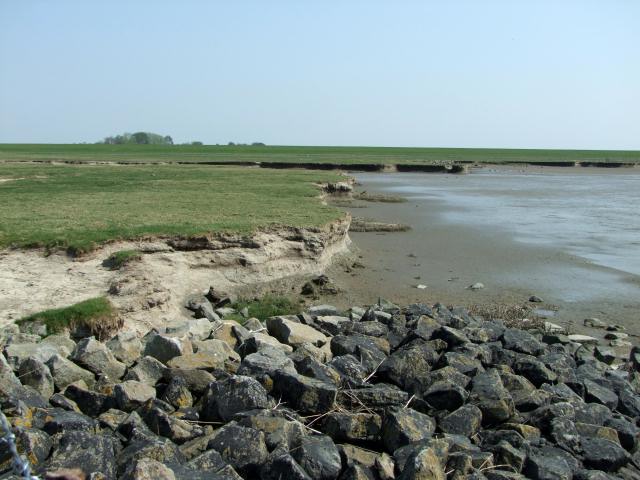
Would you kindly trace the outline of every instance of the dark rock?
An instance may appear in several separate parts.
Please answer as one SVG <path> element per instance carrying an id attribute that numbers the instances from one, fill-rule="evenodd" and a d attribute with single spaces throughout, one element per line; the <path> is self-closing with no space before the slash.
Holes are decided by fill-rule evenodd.
<path id="1" fill-rule="evenodd" d="M 605 421 L 605 426 L 612 428 L 617 432 L 621 444 L 627 451 L 631 452 L 635 451 L 640 437 L 640 428 L 634 424 L 622 418 L 611 418 L 606 420 Z"/>
<path id="2" fill-rule="evenodd" d="M 359 358 L 361 350 L 380 351 L 385 355 L 389 354 L 390 348 L 386 340 L 359 334 L 353 334 L 349 335 L 339 335 L 331 338 L 331 350 L 334 356 L 337 356 L 351 354 Z"/>
<path id="3" fill-rule="evenodd" d="M 392 408 L 387 413 L 384 418 L 382 425 L 382 440 L 387 450 L 391 452 L 407 444 L 431 438 L 435 428 L 435 423 L 432 418 L 424 414 L 418 412 L 410 408 Z"/>
<path id="4" fill-rule="evenodd" d="M 43 431 L 37 429 L 20 427 L 15 430 L 15 441 L 17 446 L 18 452 L 29 460 L 32 469 L 38 469 L 49 456 L 53 443 L 49 435 Z M 10 452 L 6 443 L 0 441 L 0 469 L 4 470 L 4 467 L 11 461 L 12 457 Z"/>
<path id="5" fill-rule="evenodd" d="M 377 321 L 364 321 L 349 323 L 348 327 L 349 333 L 355 333 L 375 337 L 383 337 L 387 335 L 389 331 L 389 327 L 388 327 L 383 323 Z"/>
<path id="6" fill-rule="evenodd" d="M 106 411 L 117 406 L 116 401 L 114 397 L 86 389 L 76 384 L 71 384 L 64 390 L 64 396 L 73 401 L 83 413 L 92 417 L 96 417 Z"/>
<path id="7" fill-rule="evenodd" d="M 98 422 L 95 420 L 83 414 L 76 412 L 54 408 L 47 411 L 44 424 L 42 429 L 50 435 L 64 432 L 75 431 L 81 431 L 95 433 L 98 428 Z"/>
<path id="8" fill-rule="evenodd" d="M 84 431 L 75 431 L 68 431 L 54 436 L 51 456 L 46 464 L 46 469 L 50 471 L 69 468 L 79 468 L 86 474 L 92 474 L 96 479 L 98 474 L 107 479 L 116 479 L 116 441 L 110 437 L 103 435 L 98 435 Z"/>
<path id="9" fill-rule="evenodd" d="M 295 362 L 295 368 L 299 374 L 325 382 L 330 384 L 339 385 L 341 377 L 338 372 L 329 366 L 323 364 L 311 357 L 305 357 Z"/>
<path id="10" fill-rule="evenodd" d="M 185 462 L 185 458 L 176 445 L 167 439 L 151 436 L 143 440 L 138 440 L 131 443 L 121 451 L 117 458 L 117 471 L 119 475 L 123 475 L 128 468 L 138 460 L 147 459 L 153 459 L 158 462 L 166 464 L 173 464 L 171 463 L 181 464 Z"/>
<path id="11" fill-rule="evenodd" d="M 545 349 L 544 345 L 540 342 L 531 334 L 523 330 L 515 329 L 506 329 L 502 337 L 502 342 L 505 348 L 517 352 L 534 356 L 541 355 Z"/>
<path id="12" fill-rule="evenodd" d="M 199 426 L 180 419 L 173 416 L 158 407 L 149 404 L 140 410 L 140 414 L 151 431 L 161 436 L 169 439 L 176 444 L 182 444 L 204 434 L 203 428 Z"/>
<path id="13" fill-rule="evenodd" d="M 368 375 L 367 369 L 352 355 L 349 354 L 336 357 L 327 365 L 339 374 L 341 384 L 346 387 L 351 387 L 363 385 L 365 379 Z"/>
<path id="14" fill-rule="evenodd" d="M 177 409 L 189 407 L 193 406 L 193 397 L 189 389 L 186 381 L 180 377 L 174 377 L 167 385 L 162 394 L 161 399 Z"/>
<path id="15" fill-rule="evenodd" d="M 234 423 L 230 423 L 215 431 L 213 436 L 208 444 L 208 448 L 212 448 L 219 452 L 223 459 L 242 475 L 246 478 L 255 478 L 260 468 L 267 460 L 268 454 L 263 433 L 254 429 L 240 426 Z"/>
<path id="16" fill-rule="evenodd" d="M 201 415 L 202 419 L 208 421 L 217 421 L 221 420 L 227 422 L 231 420 L 236 413 L 248 410 L 264 408 L 271 408 L 274 404 L 273 400 L 269 397 L 266 391 L 258 381 L 253 378 L 244 376 L 232 376 L 225 380 L 211 383 L 207 392 L 203 400 Z"/>
<path id="17" fill-rule="evenodd" d="M 571 480 L 573 477 L 573 471 L 571 466 L 563 456 L 556 454 L 552 451 L 539 449 L 532 449 L 528 454 L 524 465 L 523 472 L 528 478 L 540 480 Z"/>
<path id="18" fill-rule="evenodd" d="M 443 418 L 438 422 L 438 426 L 441 431 L 448 434 L 462 435 L 467 437 L 471 437 L 480 430 L 482 418 L 482 412 L 476 405 L 464 405 Z"/>
<path id="19" fill-rule="evenodd" d="M 463 405 L 468 395 L 465 389 L 454 383 L 447 381 L 439 381 L 431 385 L 423 395 L 423 399 L 432 407 L 437 410 L 443 410 L 452 411 Z"/>
<path id="20" fill-rule="evenodd" d="M 124 411 L 131 411 L 139 407 L 151 399 L 155 398 L 156 393 L 155 388 L 144 383 L 131 380 L 115 385 L 114 390 L 115 398 L 118 408 Z"/>
<path id="21" fill-rule="evenodd" d="M 323 435 L 317 436 L 307 436 L 303 438 L 300 447 L 291 453 L 296 461 L 313 480 L 335 480 L 340 473 L 342 466 L 340 455 L 338 450 L 331 438 Z"/>
<path id="22" fill-rule="evenodd" d="M 522 356 L 514 362 L 513 369 L 516 373 L 523 376 L 533 383 L 536 387 L 540 387 L 544 383 L 554 383 L 557 379 L 557 375 L 552 371 L 542 362 L 530 356 Z"/>
<path id="23" fill-rule="evenodd" d="M 550 436 L 556 445 L 565 450 L 574 453 L 580 453 L 580 436 L 575 424 L 571 419 L 564 417 L 556 418 L 551 421 L 550 428 Z"/>
<path id="24" fill-rule="evenodd" d="M 377 384 L 365 387 L 341 390 L 338 394 L 338 402 L 344 406 L 360 408 L 364 406 L 368 408 L 375 409 L 406 404 L 409 398 L 408 394 L 393 385 L 379 383 Z"/>
<path id="25" fill-rule="evenodd" d="M 630 459 L 629 455 L 624 449 L 614 442 L 606 439 L 593 437 L 581 437 L 581 443 L 585 465 L 595 469 L 607 471 L 614 471 L 627 464 Z"/>
<path id="26" fill-rule="evenodd" d="M 521 472 L 526 459 L 526 453 L 516 448 L 506 441 L 501 441 L 496 447 L 494 451 L 495 461 L 496 465 L 507 465 L 514 469 L 517 472 Z"/>
<path id="27" fill-rule="evenodd" d="M 71 361 L 59 355 L 53 355 L 46 364 L 48 367 L 52 375 L 55 387 L 60 391 L 64 390 L 69 384 L 82 380 L 91 388 L 95 383 L 95 378 L 93 373 L 87 370 L 82 368 Z"/>
<path id="28" fill-rule="evenodd" d="M 165 365 L 153 357 L 145 356 L 138 359 L 134 367 L 128 370 L 124 380 L 135 380 L 153 386 L 162 378 L 164 373 L 167 369 Z"/>
<path id="29" fill-rule="evenodd" d="M 461 331 L 457 329 L 446 326 L 442 326 L 440 329 L 436 330 L 432 336 L 432 338 L 437 339 L 442 339 L 448 344 L 449 348 L 453 348 L 459 345 L 470 343 L 470 341 L 466 335 Z"/>
<path id="30" fill-rule="evenodd" d="M 284 448 L 288 451 L 298 447 L 302 438 L 306 433 L 303 424 L 298 421 L 295 421 L 295 417 L 283 411 L 277 410 L 263 410 L 258 412 L 254 411 L 241 413 L 235 416 L 239 425 L 256 429 L 264 433 L 267 447 L 270 451 L 280 448 Z M 293 422 L 287 419 L 294 418 Z"/>
<path id="31" fill-rule="evenodd" d="M 611 410 L 615 410 L 618 404 L 618 397 L 613 391 L 597 383 L 590 380 L 584 380 L 585 394 L 585 400 L 588 402 L 595 402 L 604 405 Z"/>
<path id="32" fill-rule="evenodd" d="M 194 370 L 186 369 L 166 369 L 163 374 L 163 378 L 168 382 L 170 382 L 175 378 L 182 378 L 191 392 L 196 395 L 201 395 L 205 393 L 211 383 L 215 381 L 215 379 L 212 374 L 204 370 L 192 369 Z"/>
<path id="33" fill-rule="evenodd" d="M 438 360 L 440 355 L 429 343 L 419 340 L 403 346 L 397 350 L 391 355 L 385 359 L 378 369 L 376 376 L 410 392 L 420 392 L 426 388 L 425 381 L 427 374 Z"/>
<path id="34" fill-rule="evenodd" d="M 576 416 L 575 410 L 572 404 L 564 402 L 563 402 L 541 407 L 537 409 L 530 414 L 528 423 L 538 428 L 545 433 L 550 431 L 552 423 L 555 419 L 562 418 L 570 420 L 574 420 Z"/>
<path id="35" fill-rule="evenodd" d="M 472 382 L 472 389 L 469 399 L 470 403 L 474 404 L 482 411 L 483 419 L 483 425 L 490 425 L 503 422 L 512 417 L 515 411 L 515 407 L 511 396 L 508 391 L 504 388 L 501 378 L 496 370 L 491 370 L 480 374 L 475 377 Z"/>
<path id="36" fill-rule="evenodd" d="M 272 378 L 277 370 L 287 371 L 291 373 L 297 373 L 293 362 L 283 351 L 270 347 L 263 347 L 261 351 L 245 356 L 237 372 L 238 375 L 250 376 L 256 379 L 268 390 L 272 388 Z"/>
<path id="37" fill-rule="evenodd" d="M 378 440 L 381 432 L 382 420 L 380 416 L 376 414 L 366 413 L 347 413 L 333 412 L 324 417 L 322 430 L 333 439 L 340 442 L 373 442 Z"/>
<path id="38" fill-rule="evenodd" d="M 288 406 L 303 414 L 317 414 L 329 411 L 333 406 L 336 399 L 337 389 L 335 385 L 308 377 L 279 370 L 274 374 L 274 385 L 273 394 L 280 397 L 286 402 Z"/>
<path id="39" fill-rule="evenodd" d="M 463 374 L 469 376 L 474 376 L 484 371 L 481 361 L 464 354 L 455 352 L 446 352 L 440 357 L 439 366 L 442 367 L 451 366 Z"/>
<path id="40" fill-rule="evenodd" d="M 285 479 L 298 480 L 310 480 L 311 478 L 293 458 L 287 453 L 274 452 L 275 454 L 270 456 L 267 462 L 262 467 L 260 471 L 260 480 L 281 480 Z"/>
<path id="41" fill-rule="evenodd" d="M 407 460 L 398 480 L 445 480 L 446 478 L 443 466 L 435 450 L 429 447 L 423 447 L 413 452 Z"/>
<path id="42" fill-rule="evenodd" d="M 604 405 L 596 403 L 577 403 L 572 405 L 573 414 L 576 422 L 598 425 L 604 425 L 607 419 L 612 418 L 612 412 Z"/>
<path id="43" fill-rule="evenodd" d="M 618 403 L 617 407 L 620 412 L 626 415 L 636 418 L 640 417 L 640 396 L 636 393 L 630 388 L 623 388 L 619 394 Z"/>
<path id="44" fill-rule="evenodd" d="M 144 350 L 144 356 L 150 356 L 165 364 L 175 357 L 193 353 L 192 345 L 188 340 L 175 336 L 155 334 L 150 336 L 150 337 L 146 342 Z"/>

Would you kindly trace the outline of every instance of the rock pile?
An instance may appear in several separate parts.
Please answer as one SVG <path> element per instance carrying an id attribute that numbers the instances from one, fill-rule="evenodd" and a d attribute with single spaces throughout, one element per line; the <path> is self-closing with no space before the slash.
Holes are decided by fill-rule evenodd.
<path id="1" fill-rule="evenodd" d="M 526 479 L 640 479 L 639 427 L 640 413 L 640 349 L 633 349 L 629 360 L 617 365 L 617 356 L 603 347 L 576 343 L 559 333 L 533 332 L 507 328 L 500 322 L 474 318 L 464 309 L 414 304 L 401 309 L 388 302 L 368 308 L 352 308 L 347 314 L 327 305 L 313 307 L 301 315 L 248 320 L 243 326 L 224 317 L 234 312 L 227 307 L 215 309 L 209 304 L 190 305 L 200 318 L 177 323 L 140 339 L 122 332 L 104 344 L 92 338 L 72 339 L 66 335 L 38 336 L 9 326 L 0 335 L 4 355 L 0 356 L 0 403 L 15 428 L 18 448 L 41 474 L 62 469 L 80 469 L 91 479 L 288 479 L 311 480 Z M 10 452 L 0 443 L 0 469 L 9 467 Z"/>

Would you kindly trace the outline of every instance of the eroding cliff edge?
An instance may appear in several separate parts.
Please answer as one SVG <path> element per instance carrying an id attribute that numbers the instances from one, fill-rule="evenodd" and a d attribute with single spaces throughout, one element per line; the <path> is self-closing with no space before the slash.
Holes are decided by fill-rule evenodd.
<path id="1" fill-rule="evenodd" d="M 71 259 L 62 254 L 45 256 L 40 251 L 4 251 L 0 255 L 0 324 L 9 323 L 25 315 L 45 309 L 63 307 L 94 296 L 107 295 L 123 317 L 126 328 L 141 333 L 187 314 L 183 309 L 185 297 L 202 290 L 205 285 L 213 285 L 217 290 L 241 293 L 250 293 L 275 282 L 285 283 L 323 272 L 338 255 L 347 253 L 350 242 L 348 233 L 351 217 L 346 217 L 318 228 L 273 227 L 259 231 L 251 235 L 221 234 L 190 238 L 161 238 L 136 242 L 117 242 L 104 246 L 90 255 L 79 259 Z M 130 249 L 142 251 L 141 259 L 117 271 L 108 271 L 101 263 L 112 253 Z"/>

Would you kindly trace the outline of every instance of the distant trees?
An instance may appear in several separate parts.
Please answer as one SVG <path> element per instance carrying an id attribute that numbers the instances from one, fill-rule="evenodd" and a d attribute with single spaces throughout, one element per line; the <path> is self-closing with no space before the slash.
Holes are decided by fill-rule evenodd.
<path id="1" fill-rule="evenodd" d="M 135 144 L 146 145 L 173 145 L 173 141 L 172 137 L 168 135 L 164 136 L 149 132 L 144 132 L 140 132 L 130 133 L 126 133 L 119 135 L 105 137 L 103 141 L 98 143 L 113 145 Z"/>

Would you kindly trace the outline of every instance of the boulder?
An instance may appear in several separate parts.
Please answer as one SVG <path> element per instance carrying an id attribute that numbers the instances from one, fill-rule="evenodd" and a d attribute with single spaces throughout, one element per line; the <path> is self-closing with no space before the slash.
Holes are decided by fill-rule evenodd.
<path id="1" fill-rule="evenodd" d="M 124 331 L 119 333 L 110 340 L 106 344 L 117 360 L 129 367 L 135 363 L 139 358 L 143 348 L 142 343 L 134 331 Z"/>
<path id="2" fill-rule="evenodd" d="M 438 427 L 443 433 L 471 437 L 477 433 L 481 427 L 482 417 L 482 412 L 477 406 L 469 404 L 461 407 L 453 411 L 441 419 L 438 423 Z"/>
<path id="3" fill-rule="evenodd" d="M 442 464 L 440 461 L 438 453 L 431 447 L 422 447 L 416 449 L 408 458 L 400 475 L 397 480 L 444 480 L 447 478 Z"/>
<path id="4" fill-rule="evenodd" d="M 114 391 L 117 407 L 126 412 L 128 412 L 140 407 L 148 401 L 156 396 L 155 388 L 147 384 L 132 380 L 128 380 L 115 386 Z"/>
<path id="5" fill-rule="evenodd" d="M 469 399 L 470 403 L 475 404 L 482 412 L 484 426 L 504 422 L 513 416 L 515 412 L 515 408 L 512 397 L 504 387 L 500 376 L 496 370 L 491 370 L 475 376 L 472 381 L 472 389 Z"/>
<path id="6" fill-rule="evenodd" d="M 593 437 L 581 437 L 581 444 L 585 465 L 588 467 L 609 472 L 613 472 L 626 465 L 630 460 L 629 454 L 618 444 L 608 439 Z"/>
<path id="7" fill-rule="evenodd" d="M 197 395 L 202 395 L 208 388 L 208 387 L 215 379 L 212 374 L 204 370 L 192 369 L 166 369 L 163 374 L 163 379 L 170 383 L 175 378 L 180 378 L 185 381 L 188 389 L 193 393 Z"/>
<path id="8" fill-rule="evenodd" d="M 187 339 L 172 336 L 155 334 L 150 337 L 147 341 L 144 350 L 144 356 L 150 356 L 165 364 L 174 357 L 193 353 L 191 342 Z"/>
<path id="9" fill-rule="evenodd" d="M 290 407 L 303 414 L 318 414 L 326 412 L 332 409 L 336 400 L 337 390 L 335 385 L 326 382 L 281 370 L 275 372 L 273 379 L 274 383 L 273 392 L 277 399 L 279 396 Z"/>
<path id="10" fill-rule="evenodd" d="M 443 410 L 452 411 L 462 406 L 466 401 L 468 394 L 464 388 L 450 381 L 439 381 L 432 384 L 423 395 L 423 399 L 433 408 L 437 410 Z"/>
<path id="11" fill-rule="evenodd" d="M 281 342 L 291 346 L 295 348 L 305 343 L 310 343 L 315 346 L 320 347 L 328 342 L 328 338 L 323 334 L 317 330 L 309 326 L 291 321 L 279 316 L 268 318 L 266 324 L 269 334 L 276 338 Z"/>
<path id="12" fill-rule="evenodd" d="M 96 374 L 103 374 L 109 378 L 113 382 L 118 381 L 124 374 L 126 370 L 126 366 L 122 363 L 118 361 L 105 344 L 98 341 L 94 337 L 90 337 L 82 340 L 77 344 L 71 356 L 72 360 L 84 368 Z"/>
<path id="13" fill-rule="evenodd" d="M 233 376 L 223 381 L 213 382 L 209 386 L 202 403 L 201 416 L 204 421 L 220 421 L 227 422 L 231 420 L 236 413 L 256 409 L 272 408 L 274 404 L 273 400 L 269 397 L 265 389 L 258 381 L 253 378 L 245 376 Z"/>
<path id="14" fill-rule="evenodd" d="M 234 423 L 230 423 L 215 431 L 213 436 L 209 442 L 207 448 L 216 450 L 222 457 L 224 461 L 228 463 L 245 478 L 257 478 L 259 470 L 266 461 L 268 457 L 268 451 L 265 442 L 264 434 L 254 429 L 240 426 Z"/>
<path id="15" fill-rule="evenodd" d="M 16 343 L 12 343 L 5 347 L 4 352 L 6 358 L 11 367 L 17 370 L 22 362 L 29 358 L 37 359 L 43 363 L 47 363 L 52 356 L 59 354 L 64 356 L 69 355 L 65 348 L 63 352 L 53 344 L 39 343 L 26 343 L 22 344 Z"/>
<path id="16" fill-rule="evenodd" d="M 340 473 L 342 466 L 340 455 L 336 446 L 330 437 L 322 435 L 303 437 L 300 447 L 291 452 L 292 456 L 309 476 L 312 480 L 335 480 Z"/>
<path id="17" fill-rule="evenodd" d="M 340 442 L 376 442 L 380 437 L 382 424 L 382 420 L 379 415 L 371 413 L 350 413 L 332 412 L 323 418 L 322 427 L 323 432 L 327 434 L 334 440 Z"/>
<path id="18" fill-rule="evenodd" d="M 95 383 L 95 375 L 90 371 L 82 368 L 71 361 L 57 354 L 50 358 L 47 364 L 52 376 L 56 388 L 61 391 L 65 389 L 69 385 L 78 381 L 81 381 L 85 382 L 87 386 L 92 387 Z"/>
<path id="19" fill-rule="evenodd" d="M 22 384 L 32 388 L 45 398 L 48 399 L 54 394 L 54 381 L 48 367 L 36 357 L 29 357 L 21 363 L 18 371 L 18 375 Z"/>
<path id="20" fill-rule="evenodd" d="M 186 381 L 181 377 L 175 377 L 171 379 L 162 393 L 161 399 L 177 409 L 189 407 L 193 406 L 193 397 L 189 389 Z"/>
<path id="21" fill-rule="evenodd" d="M 382 425 L 382 440 L 387 450 L 391 452 L 403 446 L 408 444 L 425 440 L 430 438 L 435 430 L 435 423 L 432 418 L 424 414 L 418 412 L 410 408 L 392 408 L 385 415 Z"/>
<path id="22" fill-rule="evenodd" d="M 106 435 L 99 435 L 83 431 L 68 431 L 54 436 L 51 456 L 46 464 L 46 471 L 52 471 L 63 469 L 79 468 L 87 475 L 91 474 L 93 478 L 116 479 L 116 440 Z"/>
<path id="23" fill-rule="evenodd" d="M 124 380 L 133 380 L 144 383 L 151 386 L 155 386 L 159 380 L 163 378 L 163 374 L 167 369 L 165 365 L 153 357 L 145 356 L 138 359 L 134 367 L 128 370 Z"/>

